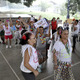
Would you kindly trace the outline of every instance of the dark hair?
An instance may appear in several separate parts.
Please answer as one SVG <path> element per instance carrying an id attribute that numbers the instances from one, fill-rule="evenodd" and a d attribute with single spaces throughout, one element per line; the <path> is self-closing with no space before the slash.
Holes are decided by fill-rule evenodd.
<path id="1" fill-rule="evenodd" d="M 30 16 L 33 17 L 33 15 Z"/>
<path id="2" fill-rule="evenodd" d="M 18 19 L 22 17 L 20 16 L 19 16 Z"/>
<path id="3" fill-rule="evenodd" d="M 21 35 L 22 35 L 28 30 L 24 29 L 21 31 Z"/>
<path id="4" fill-rule="evenodd" d="M 20 44 L 23 45 L 28 44 L 28 39 L 30 39 L 30 35 L 31 37 L 32 33 L 28 32 L 26 33 L 25 33 L 20 40 Z M 23 37 L 24 35 L 25 37 L 24 39 Z"/>
<path id="5" fill-rule="evenodd" d="M 43 28 L 41 25 L 39 28 Z"/>
<path id="6" fill-rule="evenodd" d="M 61 33 L 62 35 L 62 30 L 63 30 L 62 26 L 59 26 L 57 29 L 59 35 L 59 29 L 61 29 Z"/>
<path id="7" fill-rule="evenodd" d="M 74 21 L 78 23 L 78 20 L 76 20 Z"/>
<path id="8" fill-rule="evenodd" d="M 62 35 L 63 31 L 67 30 L 69 33 L 69 27 L 64 28 L 62 29 L 62 33 L 61 33 Z M 60 37 L 61 39 L 61 34 Z"/>
<path id="9" fill-rule="evenodd" d="M 54 21 L 52 20 L 56 18 L 54 17 L 53 17 L 51 21 Z"/>
<path id="10" fill-rule="evenodd" d="M 68 30 L 69 32 L 69 27 L 66 27 L 65 29 L 64 27 L 62 31 Z"/>
<path id="11" fill-rule="evenodd" d="M 33 21 L 37 22 L 39 20 L 36 19 Z"/>
<path id="12" fill-rule="evenodd" d="M 63 30 L 62 26 L 59 26 L 57 29 L 57 30 L 62 29 Z"/>

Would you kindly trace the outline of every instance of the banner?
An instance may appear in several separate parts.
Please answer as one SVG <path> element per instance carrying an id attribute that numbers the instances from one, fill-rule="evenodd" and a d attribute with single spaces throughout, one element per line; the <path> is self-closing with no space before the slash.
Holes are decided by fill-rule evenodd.
<path id="1" fill-rule="evenodd" d="M 35 23 L 34 24 L 35 28 L 37 28 L 41 26 L 44 28 L 48 27 L 49 25 L 45 19 L 42 19 L 40 20 Z"/>

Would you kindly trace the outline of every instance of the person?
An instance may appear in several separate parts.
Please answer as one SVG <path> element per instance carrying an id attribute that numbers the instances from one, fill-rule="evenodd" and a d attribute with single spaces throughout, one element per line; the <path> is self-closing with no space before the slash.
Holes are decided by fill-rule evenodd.
<path id="1" fill-rule="evenodd" d="M 0 31 L 1 43 L 5 44 L 3 43 L 5 43 L 4 36 L 4 30 L 5 29 L 1 28 L 3 25 L 1 20 L 0 19 Z"/>
<path id="2" fill-rule="evenodd" d="M 30 22 L 29 26 L 25 21 L 24 22 L 22 18 L 20 18 L 20 21 L 23 22 L 24 26 L 28 28 L 28 32 L 29 31 L 35 34 L 36 30 L 34 24 L 34 22 Z"/>
<path id="3" fill-rule="evenodd" d="M 57 26 L 58 26 L 60 19 L 61 18 L 57 17 Z"/>
<path id="4" fill-rule="evenodd" d="M 36 37 L 37 41 L 36 46 L 36 48 L 38 52 L 38 57 L 40 60 L 41 56 L 43 60 L 46 61 L 48 57 L 48 56 L 47 52 L 48 54 L 47 50 L 47 46 L 50 35 L 50 30 L 48 34 L 44 34 L 44 29 L 41 25 L 38 29 L 37 27 Z M 39 64 L 42 66 L 42 63 Z"/>
<path id="5" fill-rule="evenodd" d="M 79 28 L 78 38 L 78 42 L 80 42 L 80 18 L 78 22 Z"/>
<path id="6" fill-rule="evenodd" d="M 27 33 L 24 33 L 21 40 L 20 39 L 20 43 L 22 46 L 22 51 L 21 49 L 22 57 L 23 58 L 20 66 L 20 67 L 22 74 L 25 79 L 26 80 L 35 80 L 35 75 L 36 77 L 39 73 L 37 70 L 38 65 L 39 66 L 37 52 L 35 48 L 34 47 L 35 42 L 36 44 L 36 39 L 34 34 L 30 32 L 25 32 Z"/>
<path id="7" fill-rule="evenodd" d="M 72 23 L 71 28 L 72 33 L 74 31 L 75 19 L 73 19 L 71 23 L 71 25 Z"/>
<path id="8" fill-rule="evenodd" d="M 32 14 L 30 20 L 32 22 L 34 22 L 35 19 Z"/>
<path id="9" fill-rule="evenodd" d="M 3 26 L 2 25 L 2 29 L 4 29 L 5 35 L 4 33 L 5 37 L 6 48 L 9 48 L 7 47 L 11 48 L 11 39 L 13 38 L 11 30 L 11 26 L 13 26 L 12 23 L 11 16 L 10 19 L 10 23 L 9 20 L 5 20 L 5 22 Z M 8 37 L 9 39 L 9 47 L 8 44 Z"/>
<path id="10" fill-rule="evenodd" d="M 24 26 L 21 32 L 21 38 L 26 31 L 27 33 L 27 30 L 25 28 Z"/>
<path id="11" fill-rule="evenodd" d="M 73 42 L 73 53 L 75 51 L 76 41 L 76 40 L 78 37 L 79 29 L 78 20 L 75 20 L 74 31 L 72 32 Z"/>
<path id="12" fill-rule="evenodd" d="M 15 24 L 16 30 L 14 34 L 15 36 L 15 42 L 16 40 L 15 45 L 19 44 L 18 43 L 19 38 L 20 40 L 21 34 L 20 36 L 21 31 L 21 27 L 22 29 L 20 19 L 16 20 L 16 26 Z"/>
<path id="13" fill-rule="evenodd" d="M 72 49 L 71 42 L 68 36 L 69 32 L 68 28 L 64 28 L 62 31 L 60 40 L 57 40 L 55 43 L 53 47 L 53 55 L 54 69 L 54 80 L 75 80 L 73 76 L 72 70 L 71 67 L 71 63 Z"/>
<path id="14" fill-rule="evenodd" d="M 69 24 L 66 19 L 64 23 L 63 24 L 64 29 L 65 27 L 69 27 Z"/>
<path id="15" fill-rule="evenodd" d="M 52 30 L 52 35 L 55 31 L 56 33 L 57 25 L 57 20 L 56 22 L 55 18 L 54 16 L 51 22 Z"/>
<path id="16" fill-rule="evenodd" d="M 60 26 L 56 29 L 58 30 L 52 35 L 51 42 L 52 43 L 51 46 L 51 52 L 53 47 L 53 46 L 56 41 L 59 40 L 63 29 L 62 26 Z"/>

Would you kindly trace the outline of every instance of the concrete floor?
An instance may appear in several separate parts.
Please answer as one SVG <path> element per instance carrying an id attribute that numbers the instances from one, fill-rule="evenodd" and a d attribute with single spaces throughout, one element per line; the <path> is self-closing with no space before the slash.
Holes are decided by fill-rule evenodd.
<path id="1" fill-rule="evenodd" d="M 0 80 L 24 80 L 23 76 L 22 75 L 19 66 L 20 68 L 21 59 L 22 59 L 20 50 L 20 46 L 16 46 L 15 48 L 14 44 L 13 44 L 11 49 L 6 49 L 5 46 L 6 45 L 0 44 Z M 44 67 L 42 73 L 39 74 L 36 78 L 36 80 L 53 80 L 53 75 L 54 77 L 53 70 L 54 72 L 53 68 L 52 55 L 52 54 L 49 50 L 48 53 L 48 59 L 46 63 L 44 64 L 46 65 L 45 68 Z M 75 79 L 76 80 L 80 80 L 80 44 L 78 41 L 77 43 L 76 50 L 75 51 L 77 52 L 73 53 L 72 57 L 73 63 L 72 69 Z"/>
<path id="2" fill-rule="evenodd" d="M 16 46 L 16 48 L 13 42 L 12 47 L 11 49 L 6 49 L 4 44 L 0 44 L 0 80 L 24 80 L 24 79 L 21 73 L 20 69 L 21 59 L 22 59 L 21 54 L 21 50 L 20 46 Z M 50 50 L 48 52 L 48 59 L 46 63 L 44 64 L 47 65 L 43 68 L 42 73 L 39 74 L 36 78 L 36 80 L 55 80 L 53 79 L 54 75 L 53 73 L 54 69 L 53 70 L 52 54 Z M 73 64 L 72 69 L 75 79 L 76 80 L 80 80 L 80 43 L 78 42 L 77 41 L 75 53 L 72 54 L 72 58 Z"/>

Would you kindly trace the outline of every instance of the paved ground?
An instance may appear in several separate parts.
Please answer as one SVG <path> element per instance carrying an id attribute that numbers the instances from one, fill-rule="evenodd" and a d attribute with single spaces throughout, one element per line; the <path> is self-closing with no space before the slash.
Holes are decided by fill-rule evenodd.
<path id="1" fill-rule="evenodd" d="M 19 66 L 20 68 L 21 59 L 22 59 L 21 55 L 21 51 L 20 46 L 16 46 L 15 48 L 14 44 L 14 42 L 11 49 L 6 49 L 5 46 L 6 45 L 0 44 L 0 80 L 24 80 L 23 76 L 22 75 Z M 53 68 L 52 55 L 52 54 L 49 50 L 48 55 L 48 59 L 46 63 L 45 62 L 46 67 L 44 69 L 43 67 L 43 72 L 39 74 L 40 75 L 36 77 L 36 80 L 54 80 L 53 77 L 54 77 L 53 70 L 54 72 Z M 80 80 L 80 44 L 78 41 L 77 43 L 75 53 L 74 52 L 72 56 L 73 64 L 72 69 L 75 79 L 76 80 Z"/>

